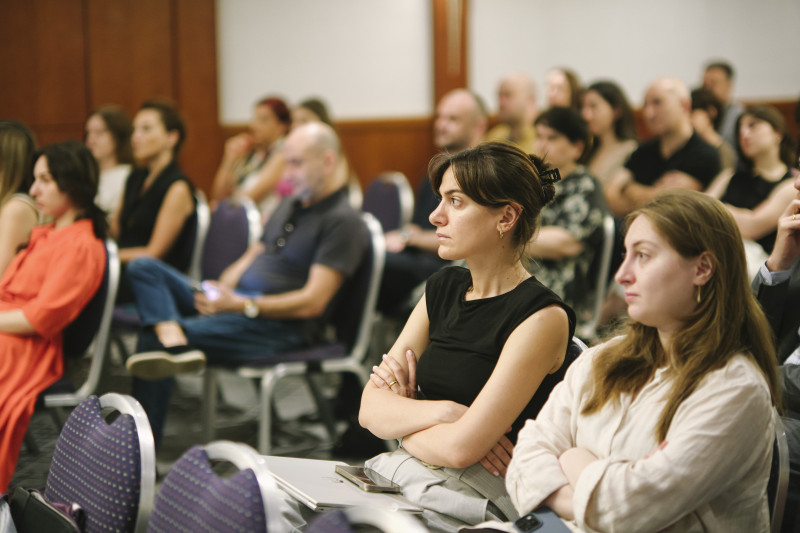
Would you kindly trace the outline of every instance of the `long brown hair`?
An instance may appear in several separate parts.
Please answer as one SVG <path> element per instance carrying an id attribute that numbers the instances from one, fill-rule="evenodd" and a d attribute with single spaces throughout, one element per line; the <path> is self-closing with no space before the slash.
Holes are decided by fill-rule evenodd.
<path id="1" fill-rule="evenodd" d="M 714 267 L 713 275 L 703 287 L 701 301 L 674 335 L 668 355 L 661 343 L 656 329 L 631 320 L 626 326 L 627 332 L 622 340 L 607 347 L 598 355 L 592 372 L 590 396 L 582 414 L 590 414 L 598 411 L 608 402 L 618 403 L 623 394 L 636 395 L 653 377 L 657 368 L 670 364 L 674 379 L 671 391 L 656 428 L 656 436 L 659 443 L 665 439 L 672 420 L 681 403 L 692 394 L 706 374 L 723 367 L 736 355 L 744 355 L 760 368 L 770 389 L 773 404 L 780 407 L 780 388 L 777 375 L 777 361 L 770 328 L 766 318 L 750 289 L 741 234 L 731 215 L 718 200 L 694 191 L 676 190 L 663 193 L 642 208 L 630 214 L 626 220 L 628 228 L 636 217 L 645 216 L 661 236 L 684 258 L 695 258 L 704 252 L 710 254 Z"/>
<path id="2" fill-rule="evenodd" d="M 26 126 L 19 122 L 11 120 L 0 120 L 0 207 L 14 194 L 28 191 L 33 181 L 33 156 L 36 149 L 36 143 L 34 135 Z"/>

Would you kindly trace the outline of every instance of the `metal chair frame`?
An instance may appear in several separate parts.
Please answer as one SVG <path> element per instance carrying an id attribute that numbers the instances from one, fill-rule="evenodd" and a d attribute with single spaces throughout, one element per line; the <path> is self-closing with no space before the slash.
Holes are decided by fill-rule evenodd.
<path id="1" fill-rule="evenodd" d="M 105 243 L 107 254 L 107 267 L 108 271 L 106 295 L 101 319 L 92 349 L 91 362 L 88 375 L 85 382 L 72 393 L 61 393 L 45 394 L 44 399 L 44 405 L 49 408 L 74 407 L 96 391 L 100 381 L 109 347 L 111 322 L 120 276 L 120 266 L 117 246 L 113 240 L 107 239 Z"/>

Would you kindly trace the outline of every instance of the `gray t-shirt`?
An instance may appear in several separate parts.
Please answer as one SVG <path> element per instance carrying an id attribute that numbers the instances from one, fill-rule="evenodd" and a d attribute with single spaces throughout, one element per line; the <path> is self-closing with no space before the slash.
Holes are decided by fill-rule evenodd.
<path id="1" fill-rule="evenodd" d="M 340 272 L 347 278 L 355 272 L 363 256 L 368 238 L 365 227 L 359 216 L 350 205 L 344 188 L 308 207 L 302 207 L 297 199 L 290 197 L 283 200 L 266 224 L 262 240 L 265 246 L 265 252 L 259 255 L 242 275 L 236 291 L 265 294 L 276 294 L 298 289 L 305 285 L 312 265 L 321 264 Z"/>

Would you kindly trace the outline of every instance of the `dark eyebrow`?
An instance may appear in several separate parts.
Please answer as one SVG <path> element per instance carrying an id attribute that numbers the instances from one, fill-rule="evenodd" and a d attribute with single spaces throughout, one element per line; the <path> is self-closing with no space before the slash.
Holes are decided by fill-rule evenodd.
<path id="1" fill-rule="evenodd" d="M 445 193 L 440 193 L 441 196 L 451 195 L 455 193 L 459 193 L 463 192 L 459 189 L 450 189 L 450 190 L 443 192 Z"/>

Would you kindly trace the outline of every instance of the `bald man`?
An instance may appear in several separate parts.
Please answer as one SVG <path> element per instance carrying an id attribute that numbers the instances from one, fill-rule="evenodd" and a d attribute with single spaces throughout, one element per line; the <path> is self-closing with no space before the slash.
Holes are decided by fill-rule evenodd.
<path id="1" fill-rule="evenodd" d="M 438 204 L 426 175 L 418 189 L 412 223 L 399 230 L 386 233 L 386 244 L 387 252 L 383 278 L 378 300 L 378 309 L 387 314 L 400 316 L 411 309 L 407 306 L 408 299 L 414 288 L 447 263 L 438 256 L 438 240 L 435 234 L 435 228 L 427 218 Z M 438 149 L 452 153 L 458 153 L 480 143 L 487 129 L 488 118 L 485 106 L 478 96 L 465 89 L 456 89 L 444 95 L 437 106 L 433 132 L 434 144 Z"/>
<path id="2" fill-rule="evenodd" d="M 606 188 L 606 197 L 615 216 L 622 217 L 645 204 L 663 190 L 674 188 L 682 188 L 703 191 L 721 170 L 718 152 L 694 132 L 690 121 L 691 103 L 689 90 L 683 82 L 672 78 L 661 78 L 652 83 L 646 92 L 643 113 L 646 124 L 653 138 L 643 143 L 631 155 L 624 168 L 613 178 Z"/>
<path id="3" fill-rule="evenodd" d="M 523 73 L 512 73 L 502 79 L 498 88 L 498 118 L 499 124 L 492 128 L 486 136 L 486 141 L 503 141 L 515 143 L 527 153 L 534 153 L 536 137 L 533 122 L 538 113 L 534 83 L 532 79 Z"/>
<path id="4" fill-rule="evenodd" d="M 129 263 L 129 274 L 144 328 L 139 336 L 137 350 L 125 363 L 134 378 L 133 393 L 147 411 L 157 445 L 161 437 L 172 386 L 171 375 L 201 369 L 206 359 L 213 365 L 234 365 L 307 346 L 320 340 L 325 333 L 322 318 L 342 285 L 358 268 L 368 241 L 367 231 L 360 217 L 350 206 L 345 178 L 336 172 L 340 151 L 338 138 L 330 126 L 315 122 L 293 130 L 284 143 L 283 152 L 285 159 L 284 177 L 292 184 L 294 192 L 281 202 L 264 227 L 263 237 L 222 273 L 218 281 L 204 282 L 201 292 L 194 292 L 192 282 L 184 275 L 155 259 L 143 258 Z"/>

